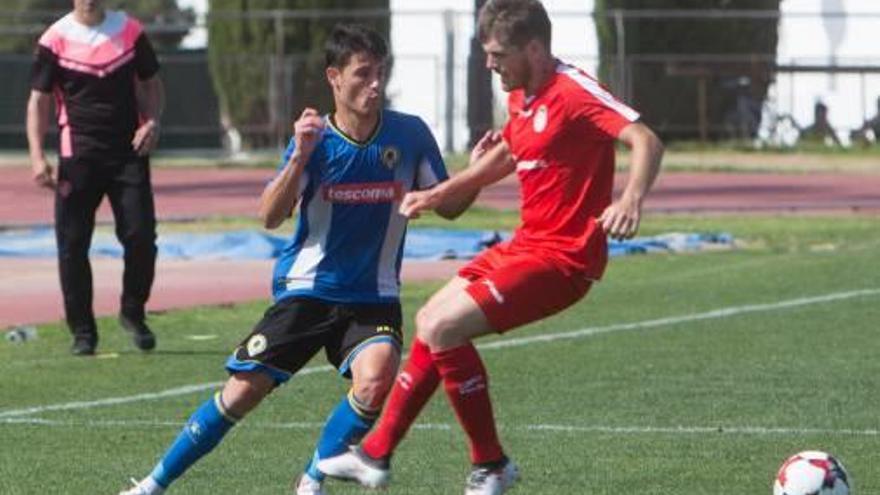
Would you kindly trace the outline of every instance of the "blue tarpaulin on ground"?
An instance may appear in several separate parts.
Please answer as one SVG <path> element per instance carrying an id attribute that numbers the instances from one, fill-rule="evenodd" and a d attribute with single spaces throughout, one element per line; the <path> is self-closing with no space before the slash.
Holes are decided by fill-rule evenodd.
<path id="1" fill-rule="evenodd" d="M 172 233 L 160 235 L 157 243 L 159 259 L 270 259 L 276 257 L 289 238 L 260 231 L 241 230 L 221 233 Z M 404 255 L 406 259 L 434 260 L 439 259 L 466 259 L 472 257 L 488 245 L 509 238 L 509 233 L 489 231 L 412 228 L 408 231 Z M 688 252 L 733 246 L 733 237 L 726 233 L 671 233 L 650 237 L 645 237 L 624 241 L 609 241 L 610 256 L 616 256 L 657 252 Z M 31 229 L 0 232 L 0 257 L 56 257 L 56 247 L 54 231 L 50 228 Z M 93 238 L 90 253 L 95 256 L 122 257 L 122 249 L 114 235 L 107 233 L 97 233 Z"/>

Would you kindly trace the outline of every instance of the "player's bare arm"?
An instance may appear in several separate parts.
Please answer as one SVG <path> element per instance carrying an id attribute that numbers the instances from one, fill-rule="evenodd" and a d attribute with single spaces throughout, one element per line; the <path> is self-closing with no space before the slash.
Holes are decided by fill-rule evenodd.
<path id="1" fill-rule="evenodd" d="M 452 218 L 440 212 L 453 213 L 460 207 L 459 215 L 469 206 L 482 188 L 500 180 L 515 170 L 515 162 L 506 143 L 496 131 L 485 134 L 472 153 L 469 167 L 432 189 L 407 193 L 400 206 L 400 213 L 408 218 L 416 218 L 421 211 L 433 209 L 446 218 Z"/>
<path id="2" fill-rule="evenodd" d="M 259 215 L 265 227 L 272 230 L 277 227 L 292 214 L 298 200 L 299 182 L 303 171 L 310 157 L 321 137 L 324 127 L 324 122 L 316 110 L 312 108 L 306 108 L 294 125 L 294 135 L 295 149 L 281 173 L 265 188 L 260 201 Z"/>
<path id="3" fill-rule="evenodd" d="M 164 106 L 165 95 L 164 86 L 157 74 L 146 80 L 136 82 L 136 96 L 138 109 L 142 122 L 136 131 L 132 141 L 132 147 L 138 155 L 145 156 L 155 149 L 159 139 L 160 121 Z"/>
<path id="4" fill-rule="evenodd" d="M 663 151 L 663 145 L 659 138 L 646 125 L 637 122 L 627 125 L 617 138 L 629 147 L 631 151 L 631 156 L 628 181 L 621 196 L 608 207 L 598 219 L 607 235 L 615 239 L 625 239 L 632 238 L 637 233 L 641 218 L 641 212 L 643 200 L 659 173 Z"/>
<path id="5" fill-rule="evenodd" d="M 32 90 L 30 94 L 27 106 L 26 129 L 29 146 L 29 154 L 32 167 L 32 178 L 37 185 L 51 189 L 55 187 L 56 181 L 54 169 L 48 162 L 45 156 L 43 145 L 44 137 L 50 124 L 52 105 L 52 97 L 51 93 Z"/>
<path id="6" fill-rule="evenodd" d="M 451 197 L 446 201 L 435 208 L 435 212 L 439 215 L 447 219 L 452 219 L 456 218 L 469 208 L 478 195 L 480 190 L 476 190 L 468 194 L 463 194 L 456 197 Z M 490 149 L 494 147 L 501 139 L 500 132 L 493 130 L 488 130 L 484 135 L 476 144 L 472 149 L 469 160 L 469 164 L 474 164 Z"/>

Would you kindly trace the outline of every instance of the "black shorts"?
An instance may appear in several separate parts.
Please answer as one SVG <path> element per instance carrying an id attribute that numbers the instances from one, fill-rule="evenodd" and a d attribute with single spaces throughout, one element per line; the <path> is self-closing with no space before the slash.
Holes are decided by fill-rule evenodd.
<path id="1" fill-rule="evenodd" d="M 399 303 L 361 304 L 342 304 L 307 298 L 295 297 L 277 302 L 266 311 L 262 319 L 239 345 L 227 361 L 226 367 L 229 372 L 262 370 L 269 373 L 279 384 L 285 382 L 304 366 L 319 351 L 323 348 L 329 361 L 337 368 L 342 375 L 350 378 L 350 364 L 359 351 L 369 344 L 380 342 L 390 342 L 399 349 L 403 344 L 401 307 Z"/>

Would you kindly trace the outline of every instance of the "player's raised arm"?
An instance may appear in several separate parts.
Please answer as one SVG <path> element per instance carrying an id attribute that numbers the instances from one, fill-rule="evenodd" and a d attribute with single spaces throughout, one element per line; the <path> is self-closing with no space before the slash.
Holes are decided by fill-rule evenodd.
<path id="1" fill-rule="evenodd" d="M 299 198 L 299 184 L 303 171 L 320 139 L 324 128 L 324 122 L 316 110 L 311 108 L 306 108 L 294 125 L 294 138 L 295 148 L 281 172 L 265 188 L 260 200 L 259 216 L 263 223 L 265 228 L 273 229 L 279 226 L 285 219 L 291 215 Z"/>
<path id="2" fill-rule="evenodd" d="M 450 179 L 429 190 L 409 192 L 404 198 L 400 207 L 400 213 L 409 218 L 416 218 L 421 211 L 433 209 L 446 218 L 453 218 L 461 214 L 473 201 L 482 188 L 495 182 L 510 174 L 515 168 L 515 162 L 506 143 L 496 131 L 490 131 L 480 141 L 472 152 L 469 167 L 458 173 Z"/>
<path id="3" fill-rule="evenodd" d="M 633 237 L 637 232 L 640 224 L 642 203 L 659 172 L 664 148 L 661 141 L 651 129 L 638 121 L 626 126 L 617 137 L 631 149 L 631 160 L 628 180 L 621 197 L 616 200 L 602 213 L 599 220 L 606 234 L 615 239 L 625 239 Z"/>

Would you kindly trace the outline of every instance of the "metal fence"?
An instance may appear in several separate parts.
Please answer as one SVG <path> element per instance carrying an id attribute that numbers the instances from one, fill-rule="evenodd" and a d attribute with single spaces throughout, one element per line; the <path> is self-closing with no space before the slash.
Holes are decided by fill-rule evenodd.
<path id="1" fill-rule="evenodd" d="M 875 107 L 880 91 L 880 58 L 872 41 L 880 29 L 880 9 L 876 12 L 800 13 L 784 11 L 778 19 L 779 44 L 775 53 L 723 54 L 702 53 L 700 47 L 663 51 L 665 40 L 656 39 L 656 52 L 633 54 L 619 43 L 616 52 L 605 55 L 607 83 L 621 98 L 640 106 L 632 83 L 644 73 L 660 73 L 682 87 L 694 86 L 687 98 L 678 98 L 672 93 L 663 96 L 695 117 L 686 123 L 666 122 L 663 115 L 645 114 L 645 119 L 662 133 L 710 138 L 726 137 L 755 139 L 773 145 L 790 145 L 797 139 L 798 128 L 811 123 L 814 104 L 822 100 L 830 109 L 830 119 L 844 141 L 879 109 Z M 289 23 L 297 17 L 390 16 L 394 68 L 387 90 L 391 107 L 420 115 L 429 125 L 443 148 L 462 151 L 468 143 L 468 59 L 474 35 L 474 20 L 472 11 L 410 10 L 349 12 L 309 11 L 264 11 L 248 14 L 266 19 L 266 29 L 291 29 Z M 265 119 L 236 127 L 223 117 L 211 77 L 204 45 L 208 24 L 230 13 L 217 13 L 199 17 L 184 45 L 197 48 L 161 55 L 163 75 L 169 90 L 162 147 L 235 147 L 239 136 L 262 136 L 257 141 L 273 147 L 281 145 L 294 117 L 308 102 L 299 100 L 292 76 L 305 70 L 303 54 L 289 52 L 286 46 L 272 46 L 263 55 L 229 56 L 223 61 L 242 71 L 267 72 L 266 87 L 253 89 L 267 93 Z M 23 125 L 30 57 L 26 55 L 1 55 L 0 64 L 0 146 L 4 148 L 24 148 Z M 593 12 L 583 11 L 550 11 L 554 32 L 553 51 L 560 58 L 595 74 L 600 58 Z M 618 41 L 646 15 L 658 21 L 708 23 L 734 17 L 772 17 L 776 14 L 759 11 L 610 11 Z M 752 98 L 754 79 L 748 76 L 756 66 L 771 71 L 766 99 Z M 13 28 L 1 28 L 0 36 L 36 36 L 46 25 L 24 22 Z M 504 94 L 493 80 L 494 125 L 504 124 Z M 716 103 L 700 100 L 712 92 L 724 95 Z M 177 29 L 181 27 L 148 26 L 148 31 Z"/>

